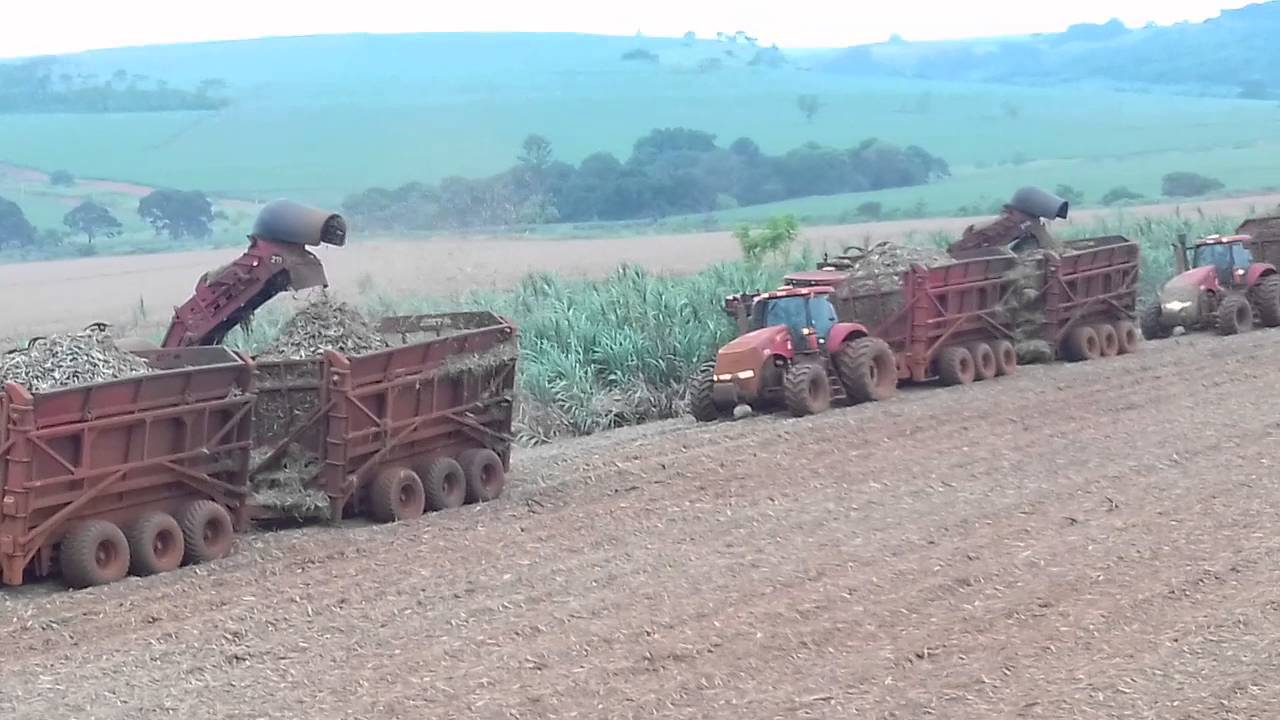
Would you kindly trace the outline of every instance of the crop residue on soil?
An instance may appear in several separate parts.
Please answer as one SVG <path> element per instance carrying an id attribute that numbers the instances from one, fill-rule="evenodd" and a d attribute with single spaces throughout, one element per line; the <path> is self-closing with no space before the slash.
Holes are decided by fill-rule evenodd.
<path id="1" fill-rule="evenodd" d="M 106 330 L 91 328 L 80 332 L 57 334 L 37 339 L 28 347 L 10 352 L 0 359 L 0 381 L 19 383 L 34 392 L 44 392 L 68 387 L 102 382 L 130 377 L 150 372 L 151 368 L 142 358 L 120 349 Z"/>

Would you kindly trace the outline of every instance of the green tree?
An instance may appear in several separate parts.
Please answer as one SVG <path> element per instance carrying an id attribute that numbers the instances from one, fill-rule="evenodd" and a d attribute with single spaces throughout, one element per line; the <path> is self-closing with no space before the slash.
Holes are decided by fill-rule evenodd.
<path id="1" fill-rule="evenodd" d="M 200 191 L 184 191 L 168 189 L 161 189 L 152 192 L 139 201 L 138 215 L 152 226 L 157 234 L 166 234 L 173 240 L 179 240 L 185 237 L 204 238 L 211 234 L 211 224 L 214 218 L 212 205 L 208 198 Z"/>
<path id="2" fill-rule="evenodd" d="M 816 95 L 812 94 L 802 94 L 797 97 L 796 102 L 797 107 L 804 116 L 807 122 L 811 123 L 822 107 L 821 99 Z"/>
<path id="3" fill-rule="evenodd" d="M 0 248 L 29 246 L 35 243 L 37 236 L 36 230 L 27 219 L 19 205 L 0 196 Z"/>
<path id="4" fill-rule="evenodd" d="M 1055 187 L 1054 193 L 1062 198 L 1072 205 L 1078 205 L 1083 203 L 1085 199 L 1084 193 L 1067 184 L 1060 184 Z"/>
<path id="5" fill-rule="evenodd" d="M 1191 172 L 1178 171 L 1166 174 L 1162 178 L 1162 194 L 1168 197 L 1196 197 L 1220 190 L 1224 188 L 1224 184 L 1215 178 L 1210 177 Z"/>
<path id="6" fill-rule="evenodd" d="M 56 170 L 49 175 L 49 183 L 54 186 L 59 187 L 67 187 L 74 186 L 76 181 L 73 175 L 69 172 L 65 170 Z"/>
<path id="7" fill-rule="evenodd" d="M 112 238 L 120 234 L 122 227 L 121 223 L 116 219 L 108 209 L 91 201 L 84 201 L 66 214 L 63 219 L 63 224 L 72 231 L 86 235 L 87 241 L 91 244 L 97 235 Z"/>
<path id="8" fill-rule="evenodd" d="M 1142 199 L 1144 196 L 1140 193 L 1131 190 L 1124 186 L 1117 186 L 1107 191 L 1101 198 L 1101 202 L 1105 205 L 1112 205 L 1121 202 Z"/>
<path id="9" fill-rule="evenodd" d="M 799 225 L 793 214 L 771 217 L 762 229 L 754 230 L 748 225 L 741 225 L 734 233 L 744 257 L 750 263 L 757 264 L 767 257 L 772 257 L 778 260 L 784 260 L 788 258 L 799 234 Z"/>

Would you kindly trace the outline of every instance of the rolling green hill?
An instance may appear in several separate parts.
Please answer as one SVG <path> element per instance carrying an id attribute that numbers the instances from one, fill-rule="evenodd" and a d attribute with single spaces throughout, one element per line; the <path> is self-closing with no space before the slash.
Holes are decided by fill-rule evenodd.
<path id="1" fill-rule="evenodd" d="M 1092 203 L 1117 184 L 1155 198 L 1163 173 L 1188 169 L 1218 177 L 1229 193 L 1280 185 L 1280 111 L 1270 102 L 1101 90 L 1089 80 L 1032 87 L 989 82 L 1017 79 L 978 71 L 937 79 L 894 76 L 881 62 L 874 73 L 850 66 L 848 53 L 780 51 L 739 41 L 609 37 L 566 34 L 415 34 L 320 36 L 96 51 L 57 59 L 58 72 L 107 78 L 120 70 L 186 89 L 212 78 L 225 81 L 226 107 L 210 111 L 0 114 L 0 162 L 157 186 L 198 189 L 221 197 L 264 200 L 283 195 L 331 205 L 366 187 L 495 174 L 512 166 L 528 133 L 540 133 L 551 141 L 555 159 L 574 164 L 598 150 L 626 159 L 636 138 L 657 127 L 687 127 L 714 133 L 722 147 L 741 135 L 753 138 L 766 153 L 781 154 L 810 140 L 844 149 L 871 137 L 902 145 L 916 144 L 950 163 L 952 176 L 926 186 L 807 199 L 725 212 L 727 221 L 791 209 L 816 218 L 845 218 L 866 201 L 945 214 L 966 205 L 1002 200 L 1019 184 L 1073 185 Z M 55 225 L 71 201 L 62 193 L 33 192 L 21 190 L 36 225 Z M 797 108 L 797 95 L 817 95 L 822 107 L 810 122 Z M 1127 41 L 1146 53 L 1153 42 L 1143 31 Z M 112 197 L 121 214 L 135 200 Z M 0 196 L 16 197 L 0 175 Z M 145 233 L 135 217 L 129 230 Z"/>

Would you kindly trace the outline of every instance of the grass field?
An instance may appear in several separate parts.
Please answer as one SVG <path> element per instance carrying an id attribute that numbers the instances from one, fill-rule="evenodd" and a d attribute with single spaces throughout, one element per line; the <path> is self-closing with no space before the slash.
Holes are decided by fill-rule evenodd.
<path id="1" fill-rule="evenodd" d="M 1280 185 L 1270 171 L 1280 159 L 1280 112 L 1273 103 L 1122 93 L 1074 87 L 1051 90 L 845 77 L 792 67 L 773 69 L 746 66 L 754 48 L 706 41 L 690 47 L 669 40 L 551 35 L 406 36 L 401 38 L 352 36 L 105 51 L 80 56 L 75 61 L 90 70 L 108 72 L 118 66 L 183 83 L 211 75 L 229 79 L 236 102 L 224 111 L 209 113 L 0 117 L 0 160 L 49 170 L 63 168 L 79 175 L 167 185 L 259 200 L 284 195 L 330 204 L 363 187 L 495 172 L 512 164 L 525 134 L 538 131 L 551 139 L 560 158 L 572 162 L 603 148 L 625 157 L 633 140 L 653 127 L 682 125 L 716 132 L 724 144 L 744 134 L 775 154 L 810 140 L 846 147 L 870 136 L 922 146 L 952 163 L 954 177 L 935 186 L 787 203 L 800 214 L 834 218 L 871 198 L 894 208 L 922 203 L 940 214 L 983 198 L 1004 199 L 1017 184 L 1072 184 L 1094 199 L 1120 183 L 1153 197 L 1164 172 L 1187 169 L 1217 176 L 1233 191 Z M 824 106 L 810 124 L 794 106 L 797 93 L 819 94 Z M 658 54 L 659 64 L 623 62 L 620 54 L 639 46 Z M 776 207 L 729 212 L 728 221 L 775 212 Z M 696 65 L 714 56 L 725 63 L 719 71 L 699 72 Z M 49 223 L 53 212 L 37 207 L 32 214 Z"/>

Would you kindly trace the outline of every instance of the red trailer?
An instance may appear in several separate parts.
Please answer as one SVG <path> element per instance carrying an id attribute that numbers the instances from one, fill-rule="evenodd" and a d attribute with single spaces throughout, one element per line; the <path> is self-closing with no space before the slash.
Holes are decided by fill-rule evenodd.
<path id="1" fill-rule="evenodd" d="M 0 579 L 9 586 L 59 571 L 65 583 L 75 588 L 121 580 L 126 574 L 149 575 L 219 558 L 230 552 L 235 530 L 244 525 L 247 470 L 251 439 L 253 373 L 248 361 L 224 348 L 210 347 L 141 353 L 158 372 L 113 381 L 35 393 L 16 383 L 7 383 L 0 399 L 0 550 Z"/>
<path id="2" fill-rule="evenodd" d="M 1137 322 L 1137 309 L 1140 249 L 1138 244 L 1122 236 L 1105 236 L 1067 242 L 1063 253 L 1045 252 L 1042 261 L 1032 261 L 1030 265 L 1036 269 L 1042 262 L 1043 274 L 1042 295 L 1044 320 L 1040 334 L 1057 356 L 1074 362 L 1136 351 L 1141 338 Z"/>
<path id="3" fill-rule="evenodd" d="M 356 356 L 330 351 L 315 360 L 259 361 L 257 441 L 260 451 L 252 470 L 254 518 L 335 519 L 364 514 L 378 521 L 388 522 L 415 517 L 427 510 L 440 510 L 499 497 L 510 465 L 518 332 L 512 323 L 488 311 L 384 318 L 379 330 L 397 344 L 389 349 Z"/>

